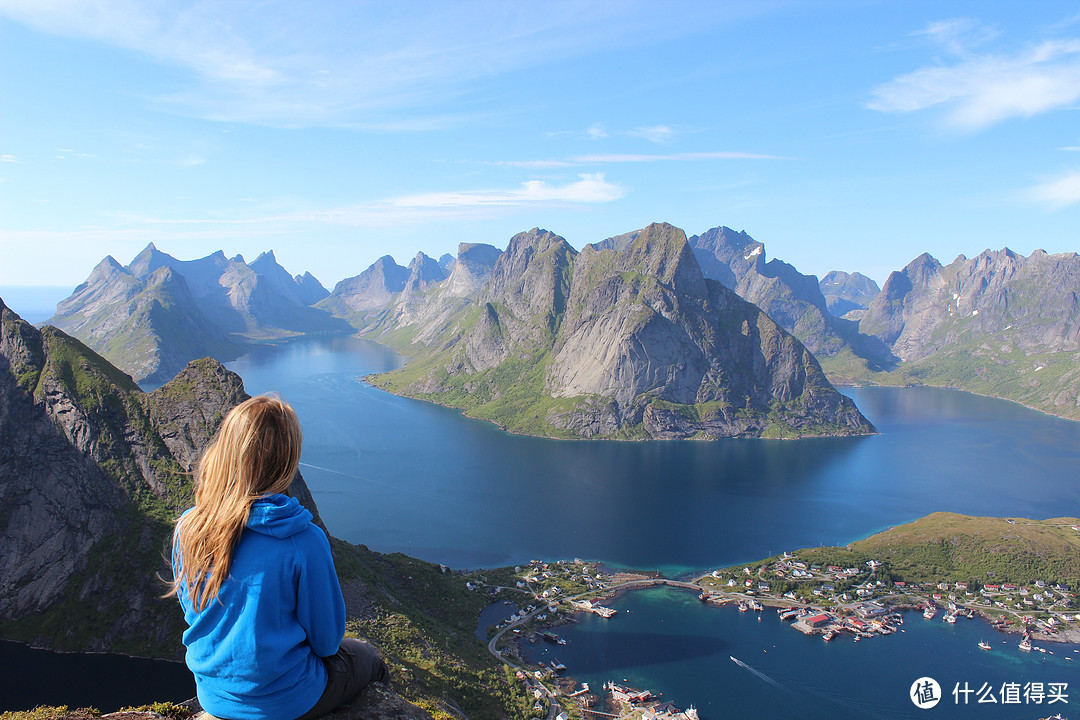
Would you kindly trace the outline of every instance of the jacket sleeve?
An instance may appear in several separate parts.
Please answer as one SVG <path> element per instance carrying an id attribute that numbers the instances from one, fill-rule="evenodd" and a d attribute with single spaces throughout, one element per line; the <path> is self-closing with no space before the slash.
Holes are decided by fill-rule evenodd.
<path id="1" fill-rule="evenodd" d="M 297 595 L 297 619 L 307 634 L 307 640 L 315 654 L 321 657 L 329 657 L 337 652 L 344 636 L 345 624 L 345 607 L 328 540 L 324 532 L 316 526 L 312 526 L 301 538 L 297 537 L 299 567 Z"/>

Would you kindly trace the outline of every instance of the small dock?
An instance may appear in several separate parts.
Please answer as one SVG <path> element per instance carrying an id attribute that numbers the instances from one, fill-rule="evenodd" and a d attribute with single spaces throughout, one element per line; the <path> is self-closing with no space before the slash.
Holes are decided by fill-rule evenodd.
<path id="1" fill-rule="evenodd" d="M 604 618 L 609 618 L 615 614 L 617 610 L 597 604 L 592 601 L 583 600 L 572 602 L 572 608 L 576 611 L 594 613 Z"/>

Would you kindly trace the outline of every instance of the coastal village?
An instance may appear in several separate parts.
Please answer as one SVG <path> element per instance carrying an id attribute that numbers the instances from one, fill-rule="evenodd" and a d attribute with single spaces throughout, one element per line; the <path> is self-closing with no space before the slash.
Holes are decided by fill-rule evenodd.
<path id="1" fill-rule="evenodd" d="M 1080 613 L 1072 587 L 1036 578 L 1027 583 L 1008 582 L 977 584 L 967 581 L 918 583 L 897 579 L 884 562 L 874 559 L 848 566 L 819 562 L 789 552 L 757 564 L 720 569 L 691 580 L 674 580 L 648 573 L 614 572 L 580 560 L 545 563 L 538 560 L 506 571 L 507 576 L 469 586 L 513 602 L 521 609 L 489 630 L 489 650 L 511 667 L 534 701 L 533 717 L 551 720 L 618 718 L 622 720 L 699 720 L 693 704 L 683 709 L 649 691 L 607 681 L 600 692 L 565 677 L 566 667 L 556 659 L 531 663 L 526 645 L 567 643 L 557 632 L 558 626 L 575 621 L 579 613 L 593 613 L 617 623 L 617 611 L 603 603 L 628 590 L 660 585 L 672 586 L 695 592 L 703 604 L 732 607 L 747 613 L 774 611 L 796 631 L 830 642 L 843 638 L 855 643 L 904 631 L 904 620 L 961 622 L 982 616 L 996 629 L 1018 635 L 1017 647 L 1024 652 L 1054 654 L 1055 642 L 1080 643 Z M 1080 651 L 1060 652 L 1066 661 L 1080 663 Z M 978 647 L 993 652 L 992 646 L 983 640 Z"/>

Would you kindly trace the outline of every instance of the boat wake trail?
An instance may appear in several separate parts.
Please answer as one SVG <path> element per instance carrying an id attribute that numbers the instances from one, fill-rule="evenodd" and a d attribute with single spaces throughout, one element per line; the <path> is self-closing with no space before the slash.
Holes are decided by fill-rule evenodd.
<path id="1" fill-rule="evenodd" d="M 778 688 L 783 687 L 777 681 L 733 656 L 729 656 L 731 660 L 739 666 L 747 670 L 759 678 L 772 685 Z"/>
<path id="2" fill-rule="evenodd" d="M 333 469 L 310 464 L 308 463 L 300 462 L 299 466 L 313 469 L 359 480 L 363 480 L 365 479 L 356 475 L 339 471 Z"/>

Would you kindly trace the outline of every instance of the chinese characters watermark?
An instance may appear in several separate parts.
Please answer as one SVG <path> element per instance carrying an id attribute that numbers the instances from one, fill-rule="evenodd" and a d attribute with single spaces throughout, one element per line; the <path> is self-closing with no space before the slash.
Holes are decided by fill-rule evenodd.
<path id="1" fill-rule="evenodd" d="M 967 681 L 955 683 L 951 693 L 955 705 L 984 704 L 1015 705 L 1038 705 L 1069 704 L 1068 682 L 1004 682 L 998 687 L 985 682 L 974 685 Z M 909 692 L 909 696 L 914 704 L 921 709 L 934 708 L 943 698 L 941 685 L 931 677 L 921 677 L 913 683 Z"/>

